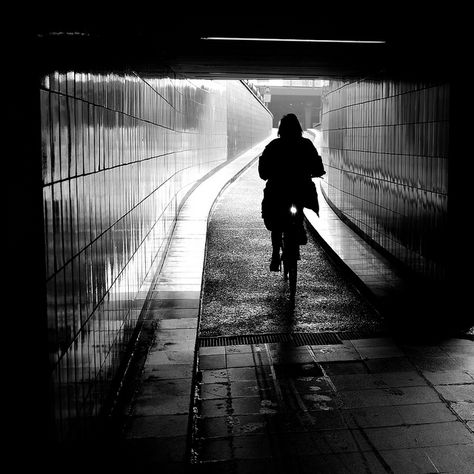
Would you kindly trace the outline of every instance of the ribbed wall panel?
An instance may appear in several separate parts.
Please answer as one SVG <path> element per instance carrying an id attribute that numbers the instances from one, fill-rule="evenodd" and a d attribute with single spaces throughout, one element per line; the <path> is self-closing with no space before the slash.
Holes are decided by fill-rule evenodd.
<path id="1" fill-rule="evenodd" d="M 87 421 L 100 413 L 139 317 L 144 298 L 138 292 L 151 277 L 149 273 L 163 257 L 182 198 L 196 181 L 214 168 L 265 138 L 271 132 L 272 116 L 241 81 L 204 81 L 168 78 L 145 79 L 133 74 L 94 74 L 70 72 L 52 74 L 43 78 L 41 89 L 43 196 L 49 344 L 51 375 L 52 416 L 56 426 L 56 438 L 79 437 L 88 425 Z"/>
<path id="2" fill-rule="evenodd" d="M 333 81 L 324 93 L 322 123 L 322 154 L 328 174 L 322 186 L 332 203 L 367 236 L 411 269 L 429 278 L 442 281 L 446 275 L 446 245 L 448 190 L 449 86 L 445 84 L 386 81 L 362 81 L 347 83 Z"/>

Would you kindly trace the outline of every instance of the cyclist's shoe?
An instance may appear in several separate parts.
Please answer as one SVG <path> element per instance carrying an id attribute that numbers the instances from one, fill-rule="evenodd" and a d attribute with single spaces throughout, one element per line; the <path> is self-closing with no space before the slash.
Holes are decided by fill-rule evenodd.
<path id="1" fill-rule="evenodd" d="M 272 271 L 279 272 L 280 270 L 281 263 L 280 256 L 279 254 L 274 254 L 273 253 L 272 258 L 270 265 L 270 271 Z"/>

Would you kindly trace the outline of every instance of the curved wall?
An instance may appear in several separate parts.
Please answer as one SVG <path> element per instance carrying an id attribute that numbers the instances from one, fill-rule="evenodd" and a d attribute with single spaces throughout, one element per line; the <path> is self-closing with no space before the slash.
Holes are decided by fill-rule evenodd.
<path id="1" fill-rule="evenodd" d="M 366 236 L 412 270 L 430 279 L 443 280 L 446 276 L 446 268 L 448 184 L 449 108 L 449 84 L 391 81 L 365 81 L 350 82 L 332 82 L 323 95 L 322 133 L 321 150 L 328 176 L 322 182 L 324 192 L 331 203 Z"/>
<path id="2" fill-rule="evenodd" d="M 270 135 L 272 124 L 272 116 L 241 81 L 200 81 L 166 77 L 145 79 L 133 74 L 94 74 L 69 72 L 52 74 L 43 78 L 41 86 L 41 120 L 44 224 L 50 371 L 51 415 L 55 439 L 77 438 L 90 429 L 90 422 L 102 411 L 140 314 L 147 288 L 164 254 L 182 199 L 190 188 L 209 171 Z"/>
<path id="3" fill-rule="evenodd" d="M 227 145 L 228 153 L 231 158 L 244 152 L 269 135 L 269 129 L 273 126 L 269 122 L 269 118 L 273 119 L 271 114 L 258 97 L 251 101 L 248 100 L 249 95 L 254 93 L 247 83 L 242 81 L 226 81 L 227 93 L 227 107 L 232 113 L 228 114 L 227 119 L 228 140 Z"/>

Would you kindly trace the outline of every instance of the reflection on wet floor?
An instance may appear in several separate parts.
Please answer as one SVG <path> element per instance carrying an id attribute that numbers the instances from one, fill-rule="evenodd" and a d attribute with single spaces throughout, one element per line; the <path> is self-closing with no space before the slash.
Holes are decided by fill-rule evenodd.
<path id="1" fill-rule="evenodd" d="M 447 360 L 457 360 L 456 370 L 448 370 L 436 357 L 420 355 L 417 347 L 397 345 L 392 339 L 373 338 L 346 341 L 342 344 L 323 346 L 297 346 L 279 343 L 200 348 L 199 353 L 199 384 L 194 406 L 193 461 L 198 472 L 276 472 L 281 473 L 298 472 L 401 472 L 416 465 L 424 469 L 440 469 L 436 471 L 423 470 L 419 472 L 469 472 L 474 452 L 474 419 L 472 394 L 474 389 L 474 346 L 470 340 L 451 340 L 447 346 L 432 346 L 442 351 Z M 472 412 L 466 416 L 459 415 L 466 412 L 466 403 Z"/>

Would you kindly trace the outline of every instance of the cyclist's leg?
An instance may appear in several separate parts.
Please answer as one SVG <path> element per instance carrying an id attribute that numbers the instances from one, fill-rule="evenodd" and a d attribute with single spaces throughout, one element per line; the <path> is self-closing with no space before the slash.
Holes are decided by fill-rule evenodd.
<path id="1" fill-rule="evenodd" d="M 274 229 L 271 233 L 272 247 L 273 247 L 271 264 L 270 265 L 270 271 L 279 271 L 280 267 L 280 249 L 282 246 L 282 234 L 281 230 Z"/>
<path id="2" fill-rule="evenodd" d="M 271 231 L 271 236 L 273 251 L 274 253 L 278 253 L 280 250 L 282 243 L 282 234 L 281 230 L 276 229 Z"/>

